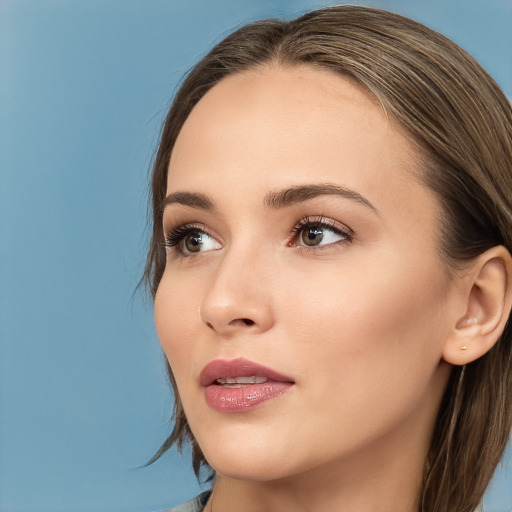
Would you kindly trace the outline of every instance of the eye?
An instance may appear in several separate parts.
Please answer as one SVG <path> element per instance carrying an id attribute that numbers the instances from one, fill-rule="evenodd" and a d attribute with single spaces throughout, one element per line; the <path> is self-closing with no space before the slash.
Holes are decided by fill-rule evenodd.
<path id="1" fill-rule="evenodd" d="M 183 226 L 178 226 L 172 230 L 168 236 L 166 236 L 164 245 L 179 254 L 185 256 L 220 249 L 222 245 L 203 229 L 196 226 L 185 225 Z"/>
<path id="2" fill-rule="evenodd" d="M 315 247 L 333 245 L 342 242 L 350 242 L 353 238 L 353 233 L 351 229 L 338 223 L 334 220 L 321 218 L 316 219 L 304 218 L 294 227 L 295 239 L 292 245 L 310 247 Z"/>

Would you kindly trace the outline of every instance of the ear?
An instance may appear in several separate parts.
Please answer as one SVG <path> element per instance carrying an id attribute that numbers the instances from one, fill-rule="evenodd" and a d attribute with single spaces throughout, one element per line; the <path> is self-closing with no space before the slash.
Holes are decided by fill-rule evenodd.
<path id="1" fill-rule="evenodd" d="M 506 248 L 502 246 L 497 246 L 490 249 L 478 257 L 473 263 L 468 273 L 464 278 L 467 282 L 463 315 L 458 318 L 443 348 L 443 359 L 447 362 L 454 365 L 463 365 L 478 359 L 490 350 L 498 340 L 504 329 L 510 313 L 512 302 L 512 257 Z"/>

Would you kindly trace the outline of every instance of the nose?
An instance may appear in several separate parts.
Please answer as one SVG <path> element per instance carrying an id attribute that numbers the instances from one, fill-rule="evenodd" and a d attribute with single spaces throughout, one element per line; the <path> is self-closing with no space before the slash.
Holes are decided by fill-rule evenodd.
<path id="1" fill-rule="evenodd" d="M 226 256 L 215 270 L 201 304 L 200 309 L 201 320 L 207 327 L 219 335 L 227 337 L 245 333 L 250 334 L 264 333 L 274 325 L 274 318 L 270 284 L 268 280 L 269 275 L 264 263 L 257 255 L 243 254 L 237 252 Z"/>

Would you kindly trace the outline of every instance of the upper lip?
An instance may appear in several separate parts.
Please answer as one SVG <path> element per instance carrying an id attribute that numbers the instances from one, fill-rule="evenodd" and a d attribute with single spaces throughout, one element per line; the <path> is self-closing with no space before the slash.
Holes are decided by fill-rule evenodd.
<path id="1" fill-rule="evenodd" d="M 218 379 L 222 379 L 240 377 L 249 377 L 251 376 L 264 377 L 269 380 L 283 382 L 293 382 L 293 379 L 278 372 L 262 365 L 242 358 L 236 358 L 238 359 L 228 360 L 217 359 L 212 361 L 205 366 L 201 372 L 200 377 L 200 384 L 205 387 L 211 385 Z"/>

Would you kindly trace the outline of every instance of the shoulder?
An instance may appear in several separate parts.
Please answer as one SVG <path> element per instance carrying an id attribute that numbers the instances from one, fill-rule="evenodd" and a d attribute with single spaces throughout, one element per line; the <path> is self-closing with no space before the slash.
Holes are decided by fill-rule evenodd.
<path id="1" fill-rule="evenodd" d="M 181 505 L 169 509 L 158 511 L 161 512 L 201 512 L 206 504 L 207 501 L 212 491 L 205 491 L 197 496 L 193 499 Z"/>

